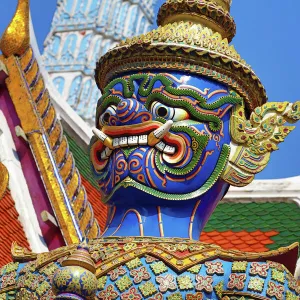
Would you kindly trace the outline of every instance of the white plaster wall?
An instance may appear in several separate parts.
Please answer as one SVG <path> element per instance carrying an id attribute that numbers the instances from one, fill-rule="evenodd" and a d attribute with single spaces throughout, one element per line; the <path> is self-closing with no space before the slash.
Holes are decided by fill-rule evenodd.
<path id="1" fill-rule="evenodd" d="M 231 187 L 224 200 L 224 201 L 245 202 L 254 201 L 258 202 L 273 201 L 290 201 L 300 204 L 300 176 L 295 177 L 287 178 L 280 179 L 266 180 L 255 180 L 249 185 L 245 187 L 240 188 L 236 187 Z"/>
<path id="2" fill-rule="evenodd" d="M 43 239 L 41 231 L 28 188 L 22 169 L 13 139 L 4 115 L 0 110 L 0 160 L 7 168 L 9 172 L 9 185 L 12 197 L 15 202 L 15 207 L 19 214 L 19 219 L 24 229 L 25 234 L 33 252 L 46 252 L 48 249 Z"/>
<path id="3" fill-rule="evenodd" d="M 93 36 L 89 49 L 87 52 L 87 61 L 85 66 L 85 70 L 94 68 L 89 64 L 92 56 L 100 57 L 100 53 L 93 52 L 95 39 L 102 38 L 101 47 L 101 56 L 105 52 L 114 47 L 118 43 L 120 39 L 129 34 L 132 35 L 136 35 L 136 28 L 134 28 L 132 32 L 129 33 L 128 27 L 135 18 L 131 18 L 131 12 L 133 7 L 138 7 L 138 11 L 135 17 L 138 16 L 137 29 L 139 26 L 144 15 L 146 18 L 145 33 L 147 30 L 149 25 L 153 20 L 153 7 L 155 0 L 101 0 L 100 2 L 98 15 L 95 19 L 95 27 L 85 34 L 92 32 Z M 53 22 L 51 31 L 47 37 L 45 43 L 45 53 L 46 55 L 51 40 L 54 35 L 59 36 L 61 39 L 59 50 L 55 60 L 49 63 L 49 67 L 59 66 L 62 67 L 63 62 L 61 58 L 63 49 L 68 35 L 75 33 L 77 37 L 76 48 L 73 54 L 75 65 L 78 54 L 80 48 L 81 42 L 84 37 L 79 32 L 86 29 L 73 29 L 75 30 L 67 29 L 64 31 L 57 31 L 57 27 L 59 23 L 60 16 L 64 13 L 64 9 L 66 0 L 61 0 L 55 13 L 54 19 L 58 22 Z M 65 83 L 63 94 L 60 98 L 61 101 L 67 101 L 69 90 L 72 80 L 76 75 L 71 76 L 66 74 L 76 73 L 72 68 L 68 70 L 55 71 L 53 70 L 49 71 L 52 79 L 58 76 L 64 77 Z M 121 4 L 120 9 L 115 9 L 118 3 L 124 4 L 128 2 L 130 6 L 126 16 L 125 23 L 121 33 L 116 36 L 116 25 L 122 5 Z M 105 32 L 98 32 L 97 26 L 100 25 L 103 18 L 103 8 L 106 2 L 110 4 L 110 9 L 106 14 L 108 18 L 107 24 Z M 77 5 L 78 0 L 73 0 L 70 16 L 74 15 Z M 86 6 L 86 12 L 88 12 L 93 0 L 89 0 Z M 84 71 L 82 73 L 83 77 L 92 75 L 92 73 Z M 85 114 L 84 117 L 88 117 Z"/>

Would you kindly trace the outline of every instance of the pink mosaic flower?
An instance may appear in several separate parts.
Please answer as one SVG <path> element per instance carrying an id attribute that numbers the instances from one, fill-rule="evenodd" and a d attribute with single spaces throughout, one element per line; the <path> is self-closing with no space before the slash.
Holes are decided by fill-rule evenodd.
<path id="1" fill-rule="evenodd" d="M 159 283 L 159 290 L 164 293 L 168 291 L 169 290 L 176 290 L 176 285 L 174 276 L 170 274 L 164 276 L 160 276 L 156 277 L 156 282 Z"/>
<path id="2" fill-rule="evenodd" d="M 113 300 L 117 299 L 119 295 L 117 291 L 116 293 L 116 290 L 115 290 L 113 285 L 109 285 L 106 289 L 99 293 L 98 298 L 98 299 L 105 300 Z"/>
<path id="3" fill-rule="evenodd" d="M 213 287 L 212 285 L 213 281 L 213 277 L 209 276 L 206 276 L 196 275 L 196 287 L 195 285 L 196 290 L 200 291 L 204 291 L 203 290 L 209 293 L 213 291 Z"/>
<path id="4" fill-rule="evenodd" d="M 126 274 L 126 270 L 121 266 L 117 268 L 109 272 L 108 271 L 108 275 L 109 275 L 111 280 L 114 281 L 117 279 L 118 279 L 119 276 Z"/>
<path id="5" fill-rule="evenodd" d="M 276 285 L 274 282 L 270 281 L 268 285 L 267 293 L 269 297 L 274 297 L 278 300 L 284 299 L 283 298 L 284 286 L 280 285 Z"/>
<path id="6" fill-rule="evenodd" d="M 242 275 L 235 274 L 231 274 L 229 278 L 230 280 L 227 285 L 229 289 L 234 289 L 243 290 L 245 285 L 244 283 L 246 279 L 246 274 L 240 274 Z"/>
<path id="7" fill-rule="evenodd" d="M 222 262 L 206 262 L 205 265 L 207 268 L 206 272 L 208 273 L 206 274 L 212 275 L 216 274 L 221 275 L 225 274 L 224 273 L 223 265 Z"/>
<path id="8" fill-rule="evenodd" d="M 4 288 L 11 285 L 15 284 L 15 282 L 16 272 L 13 272 L 9 274 L 3 276 L 2 279 L 1 288 Z"/>
<path id="9" fill-rule="evenodd" d="M 141 283 L 144 280 L 148 280 L 150 279 L 150 275 L 146 268 L 147 267 L 142 267 L 136 270 L 132 270 L 130 273 L 131 276 L 135 278 L 133 280 L 135 284 Z"/>
<path id="10" fill-rule="evenodd" d="M 263 277 L 267 277 L 269 268 L 269 265 L 267 264 L 261 264 L 256 262 L 252 262 L 254 263 L 251 263 L 251 267 L 250 272 L 251 275 L 258 275 Z"/>
<path id="11" fill-rule="evenodd" d="M 121 297 L 122 300 L 141 300 L 142 298 L 142 296 L 140 295 L 135 287 L 131 287 L 133 288 L 130 288 L 128 292 L 122 294 Z"/>
<path id="12" fill-rule="evenodd" d="M 153 296 L 154 297 L 149 298 L 149 300 L 163 300 L 163 295 L 160 293 L 158 293 Z"/>

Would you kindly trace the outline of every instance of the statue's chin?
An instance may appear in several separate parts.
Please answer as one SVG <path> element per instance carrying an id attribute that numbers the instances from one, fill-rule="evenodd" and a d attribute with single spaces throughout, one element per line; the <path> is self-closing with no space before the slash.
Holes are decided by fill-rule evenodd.
<path id="1" fill-rule="evenodd" d="M 184 193 L 184 189 L 180 194 L 176 194 L 164 192 L 159 191 L 155 189 L 140 183 L 129 177 L 127 177 L 116 186 L 114 188 L 110 194 L 104 194 L 102 200 L 105 204 L 112 205 L 161 205 L 165 201 L 170 203 L 168 204 L 182 203 L 182 201 L 194 200 L 198 198 L 212 189 L 213 190 L 214 181 L 210 181 L 213 183 L 210 185 L 206 185 L 206 184 L 191 192 Z"/>
<path id="2" fill-rule="evenodd" d="M 133 206 L 140 206 L 157 205 L 161 205 L 163 200 L 163 199 L 159 198 L 154 195 L 137 188 L 133 186 L 127 186 L 125 187 L 124 185 L 120 184 L 113 192 L 104 199 L 104 202 L 109 205 Z"/>

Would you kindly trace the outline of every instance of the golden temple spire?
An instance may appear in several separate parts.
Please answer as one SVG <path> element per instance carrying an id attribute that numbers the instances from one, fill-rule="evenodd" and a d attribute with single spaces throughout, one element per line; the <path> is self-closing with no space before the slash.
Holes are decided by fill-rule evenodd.
<path id="1" fill-rule="evenodd" d="M 221 34 L 222 38 L 227 38 L 230 43 L 236 32 L 236 26 L 234 20 L 230 14 L 231 0 L 168 0 L 160 8 L 157 21 L 158 25 L 163 26 L 171 23 L 184 21 L 185 22 L 191 22 L 195 24 L 198 24 L 211 30 L 215 33 Z"/>
<path id="2" fill-rule="evenodd" d="M 14 55 L 22 55 L 28 49 L 30 42 L 29 17 L 29 0 L 19 0 L 17 8 L 14 16 L 11 22 L 4 33 L 1 39 L 0 44 L 0 48 L 3 54 L 7 57 Z"/>

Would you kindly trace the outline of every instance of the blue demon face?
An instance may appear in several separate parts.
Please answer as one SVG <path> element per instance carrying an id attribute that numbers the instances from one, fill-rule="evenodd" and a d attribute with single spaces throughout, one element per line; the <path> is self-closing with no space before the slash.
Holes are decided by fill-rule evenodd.
<path id="1" fill-rule="evenodd" d="M 175 73 L 153 73 L 128 75 L 115 79 L 106 87 L 103 95 L 99 101 L 97 109 L 97 129 L 94 133 L 98 136 L 91 141 L 91 158 L 95 174 L 106 201 L 112 198 L 116 191 L 124 188 L 131 187 L 158 198 L 169 200 L 186 200 L 195 198 L 208 191 L 218 180 L 228 160 L 230 138 L 229 129 L 230 109 L 242 100 L 233 93 L 230 93 L 227 87 L 214 81 L 201 78 L 195 75 L 191 76 Z"/>

